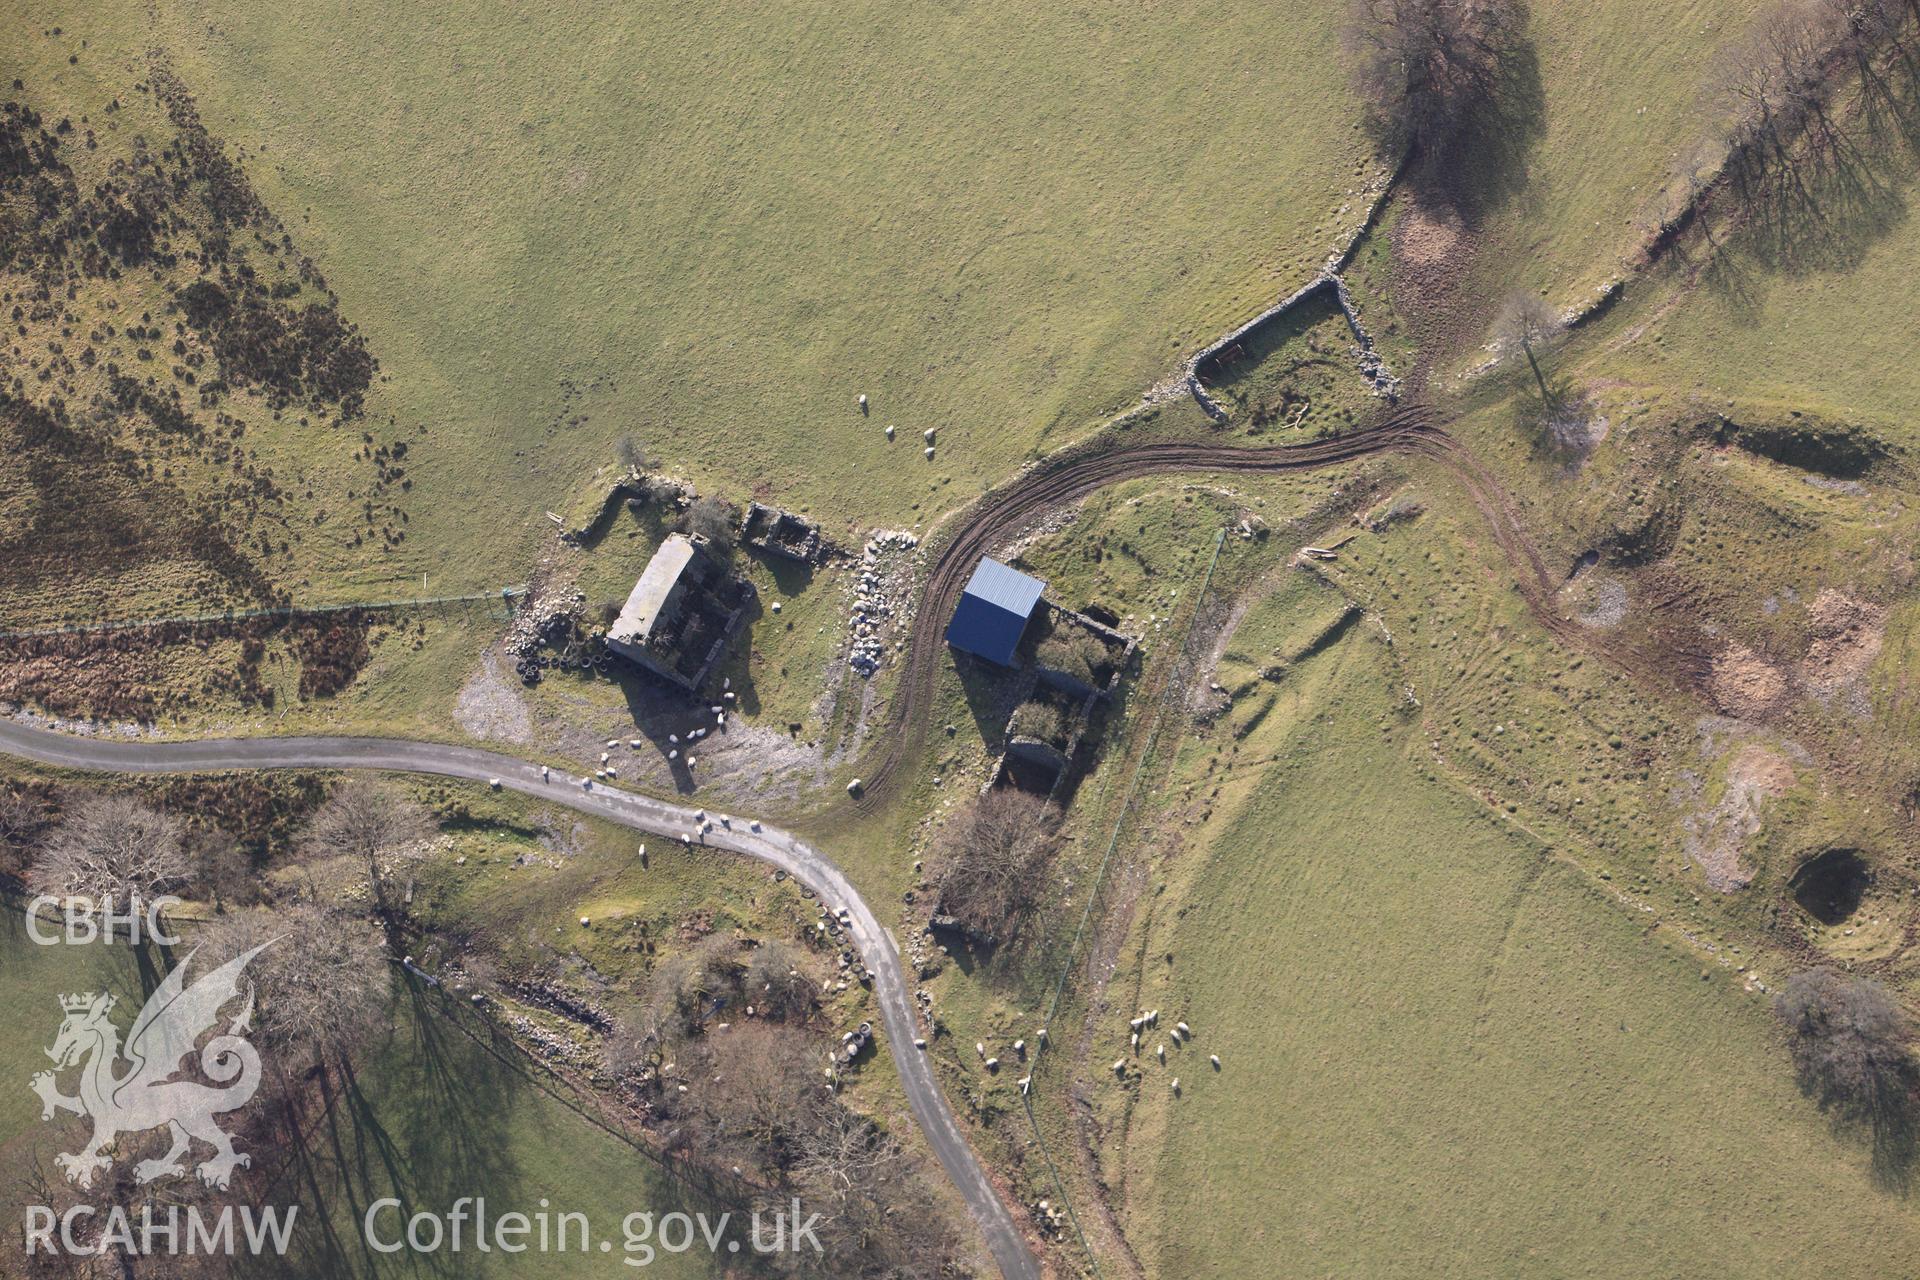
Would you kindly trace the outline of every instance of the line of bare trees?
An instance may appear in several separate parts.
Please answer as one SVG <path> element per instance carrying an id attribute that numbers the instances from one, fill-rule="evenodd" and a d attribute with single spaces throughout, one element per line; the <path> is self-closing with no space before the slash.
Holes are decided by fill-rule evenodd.
<path id="1" fill-rule="evenodd" d="M 399 870 L 423 855 L 432 824 L 423 810 L 392 787 L 357 781 L 340 784 L 300 830 L 294 849 L 308 874 L 276 885 L 251 866 L 231 832 L 185 820 L 132 793 L 80 793 L 47 798 L 17 786 L 0 791 L 0 850 L 32 892 L 125 905 L 166 895 L 198 897 L 217 907 L 216 918 L 191 933 L 186 946 L 201 953 L 194 966 L 198 974 L 262 942 L 273 942 L 251 966 L 258 1035 L 275 1049 L 268 1084 L 291 1090 L 315 1065 L 342 1065 L 388 1023 L 389 947 L 375 922 L 393 929 L 389 884 Z M 349 880 L 362 879 L 374 918 L 348 904 L 336 873 L 325 890 L 315 869 L 328 862 L 354 868 Z"/>
<path id="2" fill-rule="evenodd" d="M 1727 46 L 1713 70 L 1709 92 L 1723 107 L 1723 173 L 1739 198 L 1739 208 L 1780 237 L 1799 238 L 1801 221 L 1825 222 L 1851 210 L 1869 210 L 1881 194 L 1863 155 L 1857 125 L 1903 137 L 1913 130 L 1919 84 L 1920 0 L 1782 0 L 1757 18 L 1746 37 Z M 1700 175 L 1690 174 L 1696 200 L 1702 193 Z M 1701 227 L 1711 242 L 1713 231 L 1702 219 Z"/>

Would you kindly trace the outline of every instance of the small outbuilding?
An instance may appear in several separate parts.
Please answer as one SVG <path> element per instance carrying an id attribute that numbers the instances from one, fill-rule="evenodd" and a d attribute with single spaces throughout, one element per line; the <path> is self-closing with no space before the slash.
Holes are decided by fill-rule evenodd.
<path id="1" fill-rule="evenodd" d="M 1046 583 L 990 558 L 983 558 L 966 586 L 945 634 L 949 645 L 1002 666 L 1014 666 L 1014 656 L 1045 590 Z"/>

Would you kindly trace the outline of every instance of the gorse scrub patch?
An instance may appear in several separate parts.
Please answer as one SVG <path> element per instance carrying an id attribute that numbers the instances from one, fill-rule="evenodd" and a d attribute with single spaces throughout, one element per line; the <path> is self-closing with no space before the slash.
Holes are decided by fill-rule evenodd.
<path id="1" fill-rule="evenodd" d="M 162 68 L 149 77 L 176 135 L 157 150 L 140 135 L 93 180 L 82 182 L 69 159 L 76 146 L 92 152 L 100 146 L 91 127 L 81 136 L 67 117 L 54 124 L 18 100 L 0 103 L 0 267 L 25 279 L 14 320 L 62 320 L 64 340 L 74 338 L 64 305 L 92 282 L 117 282 L 129 270 L 147 275 L 160 292 L 171 294 L 190 334 L 143 315 L 139 324 L 125 327 L 139 365 L 174 356 L 184 367 L 173 380 L 196 392 L 200 408 L 216 408 L 232 386 L 258 387 L 276 411 L 299 405 L 349 418 L 358 414 L 377 366 L 361 335 L 339 315 L 336 301 L 312 260 L 295 253 L 291 237 L 255 195 L 235 161 L 204 130 L 187 89 Z M 165 429 L 186 430 L 191 421 L 184 411 L 142 400 L 143 391 L 100 346 L 114 334 L 109 323 L 48 361 L 49 381 L 71 396 L 80 369 L 103 364 L 121 408 L 143 408 Z M 25 379 L 14 377 L 16 394 L 25 390 Z M 178 384 L 163 394 L 179 402 Z"/>
<path id="2" fill-rule="evenodd" d="M 256 193 L 237 159 L 207 131 L 185 86 L 156 57 L 141 80 L 129 74 L 95 100 L 21 77 L 0 107 L 0 301 L 8 360 L 0 374 L 0 494 L 5 494 L 0 548 L 10 551 L 1 574 L 9 617 L 27 624 L 199 613 L 220 605 L 282 604 L 301 586 L 309 538 L 335 549 L 388 552 L 405 541 L 408 516 L 396 500 L 411 488 L 405 441 L 381 442 L 359 424 L 380 365 L 318 268 Z M 334 458 L 366 471 L 335 489 L 326 464 Z"/>

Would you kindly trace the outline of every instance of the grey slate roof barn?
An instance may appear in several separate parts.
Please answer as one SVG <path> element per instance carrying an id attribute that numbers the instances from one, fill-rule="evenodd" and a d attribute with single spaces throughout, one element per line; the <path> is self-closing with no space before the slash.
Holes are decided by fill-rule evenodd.
<path id="1" fill-rule="evenodd" d="M 708 552 L 704 537 L 669 534 L 648 564 L 606 637 L 609 651 L 688 690 L 697 690 L 720 658 L 742 618 L 752 589 L 745 581 L 732 574 Z"/>
<path id="2" fill-rule="evenodd" d="M 945 634 L 951 646 L 1003 666 L 1014 666 L 1014 655 L 1045 590 L 1045 583 L 990 558 L 983 558 L 962 594 Z"/>

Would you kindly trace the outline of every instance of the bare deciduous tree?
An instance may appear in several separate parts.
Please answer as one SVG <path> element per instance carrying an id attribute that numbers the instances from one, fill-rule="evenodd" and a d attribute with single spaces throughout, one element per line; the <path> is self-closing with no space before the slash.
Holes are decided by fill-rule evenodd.
<path id="1" fill-rule="evenodd" d="M 1369 125 L 1385 147 L 1444 163 L 1452 147 L 1497 105 L 1506 71 L 1504 64 L 1524 40 L 1526 12 L 1522 0 L 1354 0 L 1344 36 L 1353 58 L 1355 87 L 1367 104 Z"/>
<path id="2" fill-rule="evenodd" d="M 758 1016 L 798 1021 L 807 1018 L 818 999 L 819 988 L 807 972 L 806 964 L 791 946 L 777 940 L 766 940 L 749 957 L 743 981 L 743 999 L 754 1007 Z"/>
<path id="3" fill-rule="evenodd" d="M 957 1261 L 957 1244 L 899 1142 L 866 1118 L 831 1100 L 813 1111 L 813 1123 L 798 1140 L 790 1180 L 806 1204 L 822 1212 L 821 1238 L 826 1257 L 853 1259 L 859 1276 L 887 1278 L 947 1274 Z"/>
<path id="4" fill-rule="evenodd" d="M 338 1062 L 347 1059 L 389 1022 L 390 974 L 386 956 L 376 932 L 363 920 L 308 903 L 238 912 L 207 928 L 202 943 L 213 961 L 220 963 L 262 944 L 268 944 L 247 969 L 257 992 L 255 1023 L 261 1036 L 281 1050 L 288 1079 L 298 1075 L 298 1067 L 330 1056 Z"/>
<path id="5" fill-rule="evenodd" d="M 1042 798 L 1009 788 L 1000 788 L 981 796 L 944 826 L 934 848 L 939 909 L 976 934 L 990 938 L 1005 937 L 1016 929 L 1021 918 L 1039 898 L 1046 865 L 1056 843 L 1058 815 Z"/>
<path id="6" fill-rule="evenodd" d="M 192 873 L 178 822 L 129 795 L 93 795 L 80 800 L 47 836 L 33 865 L 30 880 L 41 892 L 126 902 L 135 897 L 153 897 L 182 886 Z"/>
<path id="7" fill-rule="evenodd" d="M 387 873 L 391 863 L 415 860 L 424 855 L 423 843 L 434 827 L 423 809 L 386 786 L 358 780 L 341 784 L 311 818 L 300 840 L 308 857 L 351 857 L 363 865 L 378 911 L 387 911 Z"/>
<path id="8" fill-rule="evenodd" d="M 217 910 L 258 901 L 262 895 L 243 849 L 230 833 L 220 828 L 206 828 L 191 832 L 186 838 L 185 845 L 195 893 L 210 902 Z"/>
<path id="9" fill-rule="evenodd" d="M 1920 1084 L 1920 1069 L 1909 1048 L 1914 1033 L 1904 1014 L 1880 984 L 1823 966 L 1791 975 L 1774 1001 L 1774 1011 L 1786 1028 L 1794 1063 L 1803 1086 L 1822 1103 L 1847 1118 L 1877 1123 L 1910 1116 Z"/>
<path id="10" fill-rule="evenodd" d="M 1496 340 L 1503 349 L 1518 348 L 1524 355 L 1536 380 L 1543 401 L 1550 401 L 1552 396 L 1539 363 L 1537 349 L 1549 342 L 1562 331 L 1561 321 L 1539 294 L 1529 291 L 1520 291 L 1509 296 L 1496 319 L 1494 329 Z"/>
<path id="11" fill-rule="evenodd" d="M 629 473 L 639 473 L 650 469 L 656 464 L 631 433 L 620 435 L 615 445 L 616 455 L 623 468 Z"/>
<path id="12" fill-rule="evenodd" d="M 718 549 L 724 550 L 733 546 L 738 518 L 737 509 L 724 499 L 713 494 L 695 500 L 687 512 L 684 521 L 686 530 L 704 537 Z"/>
<path id="13" fill-rule="evenodd" d="M 650 993 L 637 1003 L 616 1015 L 604 1050 L 607 1068 L 617 1076 L 637 1078 L 662 1066 L 666 1047 L 678 1036 L 678 1019 L 670 1001 Z"/>
<path id="14" fill-rule="evenodd" d="M 0 876 L 16 876 L 25 871 L 33 845 L 46 825 L 46 813 L 39 801 L 26 791 L 17 787 L 0 788 Z"/>
<path id="15" fill-rule="evenodd" d="M 825 1058 L 820 1046 L 799 1029 L 756 1019 L 732 1024 L 727 1031 L 702 1037 L 686 1073 L 691 1082 L 686 1118 L 698 1126 L 703 1146 L 734 1161 L 752 1161 L 771 1169 L 782 1168 L 792 1159 L 794 1144 L 809 1127 L 814 1106 L 826 1093 L 821 1071 Z"/>
<path id="16" fill-rule="evenodd" d="M 656 969 L 637 1001 L 616 1015 L 605 1050 L 609 1070 L 636 1078 L 661 1065 L 668 1053 L 681 1054 L 683 1046 L 700 1032 L 710 1017 L 725 1008 L 754 1009 L 754 1018 L 797 1024 L 804 1022 L 818 1002 L 818 987 L 807 971 L 807 964 L 791 946 L 776 940 L 763 941 L 742 964 L 735 943 L 716 934 L 691 951 L 674 957 Z"/>

